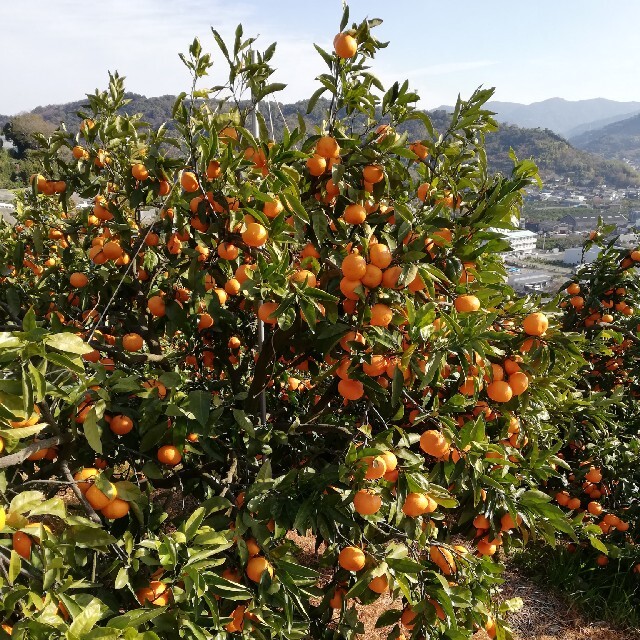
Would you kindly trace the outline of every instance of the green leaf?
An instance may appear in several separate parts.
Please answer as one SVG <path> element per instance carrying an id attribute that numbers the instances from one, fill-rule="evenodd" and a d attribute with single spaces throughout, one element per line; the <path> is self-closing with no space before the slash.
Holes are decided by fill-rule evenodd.
<path id="1" fill-rule="evenodd" d="M 92 348 L 78 336 L 72 333 L 58 333 L 45 337 L 44 341 L 49 347 L 65 353 L 72 353 L 78 355 L 83 355 L 92 351 Z"/>
<path id="2" fill-rule="evenodd" d="M 81 638 L 92 629 L 102 616 L 103 611 L 107 609 L 106 605 L 102 604 L 100 600 L 94 598 L 87 604 L 83 606 L 80 614 L 74 618 L 69 630 L 73 634 L 80 638 Z"/>
<path id="3" fill-rule="evenodd" d="M 188 398 L 189 404 L 189 408 L 198 422 L 203 426 L 206 426 L 209 417 L 211 402 L 211 395 L 209 392 L 201 390 L 197 390 L 189 393 Z"/>
<path id="4" fill-rule="evenodd" d="M 96 410 L 94 405 L 90 410 L 86 416 L 83 425 L 83 430 L 87 441 L 93 450 L 100 454 L 103 453 L 101 437 L 101 429 L 98 425 Z"/>
<path id="5" fill-rule="evenodd" d="M 37 328 L 36 317 L 33 307 L 30 307 L 23 319 L 22 326 L 24 332 L 28 332 L 33 330 Z"/>
<path id="6" fill-rule="evenodd" d="M 15 550 L 12 550 L 10 560 L 8 573 L 8 577 L 9 583 L 13 585 L 15 581 L 20 574 L 21 566 L 21 558 Z"/>

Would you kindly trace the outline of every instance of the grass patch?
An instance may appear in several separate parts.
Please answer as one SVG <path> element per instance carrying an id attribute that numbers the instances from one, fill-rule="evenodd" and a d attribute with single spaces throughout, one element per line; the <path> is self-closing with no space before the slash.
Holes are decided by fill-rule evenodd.
<path id="1" fill-rule="evenodd" d="M 593 555 L 578 552 L 570 553 L 565 548 L 549 549 L 533 547 L 517 553 L 511 559 L 514 565 L 536 582 L 544 586 L 553 588 L 561 594 L 586 617 L 593 620 L 605 621 L 619 628 L 639 630 L 640 626 L 640 574 L 634 574 L 627 561 L 620 561 L 612 559 L 606 567 L 596 567 Z"/>

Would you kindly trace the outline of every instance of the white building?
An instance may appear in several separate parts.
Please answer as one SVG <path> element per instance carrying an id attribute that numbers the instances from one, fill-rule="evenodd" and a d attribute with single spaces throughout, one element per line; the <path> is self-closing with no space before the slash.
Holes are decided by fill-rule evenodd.
<path id="1" fill-rule="evenodd" d="M 570 265 L 577 265 L 583 263 L 590 264 L 596 260 L 600 252 L 600 248 L 596 246 L 592 246 L 583 256 L 583 251 L 582 247 L 576 247 L 568 249 L 564 251 L 563 260 L 564 263 Z"/>
<path id="2" fill-rule="evenodd" d="M 523 230 L 505 231 L 501 230 L 500 232 L 511 245 L 511 251 L 507 253 L 514 255 L 516 254 L 520 255 L 531 254 L 535 252 L 537 243 L 537 234 L 529 230 Z"/>

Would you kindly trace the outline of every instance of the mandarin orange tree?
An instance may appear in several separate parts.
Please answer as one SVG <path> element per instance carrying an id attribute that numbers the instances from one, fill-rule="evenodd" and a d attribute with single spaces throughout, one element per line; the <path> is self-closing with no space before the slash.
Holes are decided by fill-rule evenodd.
<path id="1" fill-rule="evenodd" d="M 481 626 L 493 637 L 511 637 L 502 615 L 514 604 L 493 598 L 501 582 L 498 550 L 534 539 L 554 543 L 557 532 L 574 536 L 572 522 L 541 488 L 558 476 L 560 448 L 580 400 L 583 336 L 563 329 L 556 303 L 516 297 L 505 283 L 502 230 L 517 227 L 523 189 L 538 180 L 534 163 L 515 159 L 511 176 L 489 174 L 483 140 L 497 125 L 483 105 L 492 91 L 479 89 L 467 102 L 459 99 L 447 130 L 437 133 L 405 81 L 384 89 L 367 64 L 384 45 L 371 34 L 379 20 L 366 20 L 349 28 L 346 9 L 332 53 L 317 47 L 328 68 L 308 108 L 327 92 L 331 103 L 320 131 L 307 131 L 304 118 L 273 141 L 256 104 L 283 86 L 271 82 L 273 46 L 255 56 L 240 27 L 230 48 L 212 31 L 230 75 L 223 86 L 202 88 L 212 61 L 196 40 L 182 58 L 192 77 L 191 89 L 176 100 L 172 122 L 154 131 L 138 116 L 126 115 L 123 79 L 114 73 L 107 91 L 89 95 L 79 132 L 61 128 L 42 142 L 41 170 L 19 202 L 17 225 L 1 227 L 0 350 L 0 493 L 0 615 L 15 638 L 223 638 L 232 633 L 261 638 L 352 638 L 362 632 L 365 606 L 388 593 L 396 601 L 376 622 L 391 637 L 467 638 Z M 402 127 L 411 119 L 423 124 L 422 140 L 407 140 Z M 316 553 L 300 552 L 301 536 L 306 536 Z"/>
<path id="2" fill-rule="evenodd" d="M 607 572 L 640 573 L 640 553 L 636 545 L 640 538 L 640 504 L 637 499 L 640 488 L 638 412 L 640 392 L 640 326 L 635 311 L 640 304 L 637 268 L 640 263 L 640 251 L 619 248 L 617 237 L 610 238 L 614 228 L 600 224 L 585 245 L 585 251 L 599 245 L 601 249 L 597 261 L 579 266 L 573 279 L 565 284 L 560 305 L 564 310 L 563 326 L 567 330 L 582 332 L 588 337 L 583 354 L 585 359 L 579 389 L 582 395 L 582 406 L 576 406 L 576 420 L 566 434 L 566 444 L 560 453 L 570 467 L 552 485 L 557 489 L 555 499 L 563 508 L 571 508 L 583 513 L 584 522 L 590 524 L 582 529 L 586 537 L 582 552 L 590 565 L 611 566 Z M 570 552 L 580 549 L 571 544 Z"/>

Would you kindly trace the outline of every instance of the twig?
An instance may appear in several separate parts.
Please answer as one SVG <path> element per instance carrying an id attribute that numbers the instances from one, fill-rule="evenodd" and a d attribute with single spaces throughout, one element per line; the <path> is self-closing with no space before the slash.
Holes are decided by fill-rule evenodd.
<path id="1" fill-rule="evenodd" d="M 84 508 L 90 520 L 97 524 L 103 524 L 100 518 L 79 488 L 72 475 L 67 460 L 62 460 L 60 466 L 63 474 L 69 483 L 74 493 Z"/>

